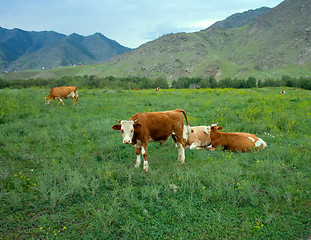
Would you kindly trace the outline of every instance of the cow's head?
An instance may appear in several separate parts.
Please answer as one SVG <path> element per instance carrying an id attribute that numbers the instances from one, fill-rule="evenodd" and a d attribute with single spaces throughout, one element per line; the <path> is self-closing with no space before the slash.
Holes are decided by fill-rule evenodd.
<path id="1" fill-rule="evenodd" d="M 218 128 L 217 124 L 218 126 L 218 123 L 215 124 L 211 124 L 204 129 L 204 132 L 208 134 L 209 136 L 212 131 L 214 132 L 222 129 L 222 128 L 220 125 Z"/>
<path id="2" fill-rule="evenodd" d="M 185 143 L 186 143 L 188 139 L 190 134 L 195 132 L 194 131 L 193 128 L 192 130 L 190 126 L 184 125 L 183 130 L 183 136 Z"/>
<path id="3" fill-rule="evenodd" d="M 136 121 L 138 120 L 121 120 L 123 121 L 116 120 L 121 124 L 116 124 L 111 127 L 115 130 L 121 130 L 123 141 L 124 144 L 131 144 L 134 134 L 134 130 L 141 126 L 141 124 Z"/>
<path id="4" fill-rule="evenodd" d="M 50 98 L 49 100 L 47 96 L 45 99 L 45 103 L 46 105 L 50 103 Z"/>

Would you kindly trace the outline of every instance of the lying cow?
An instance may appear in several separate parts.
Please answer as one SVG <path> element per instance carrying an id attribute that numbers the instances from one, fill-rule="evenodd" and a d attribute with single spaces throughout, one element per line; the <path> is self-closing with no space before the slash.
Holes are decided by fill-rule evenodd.
<path id="1" fill-rule="evenodd" d="M 201 149 L 206 147 L 211 144 L 210 133 L 210 126 L 191 126 L 190 129 L 191 130 L 189 134 L 184 134 L 184 138 L 186 142 L 186 147 L 184 148 L 197 149 Z M 187 133 L 187 127 L 188 126 L 184 125 L 184 133 Z"/>
<path id="2" fill-rule="evenodd" d="M 170 136 L 173 136 L 176 142 L 178 150 L 178 158 L 183 164 L 185 160 L 185 155 L 184 151 L 185 143 L 183 136 L 184 116 L 190 133 L 190 129 L 187 117 L 185 111 L 181 109 L 177 109 L 175 110 L 160 112 L 156 112 L 138 113 L 134 115 L 128 120 L 121 120 L 123 121 L 116 120 L 121 124 L 116 124 L 111 127 L 115 130 L 121 130 L 122 135 L 124 144 L 132 144 L 136 149 L 137 160 L 135 166 L 137 169 L 140 165 L 140 154 L 142 153 L 144 160 L 144 170 L 148 173 L 147 149 L 148 143 L 150 141 L 163 142 L 167 140 Z"/>
<path id="3" fill-rule="evenodd" d="M 74 102 L 73 101 L 73 106 L 75 105 L 75 101 L 77 101 L 78 104 L 79 102 L 78 98 L 77 87 L 75 86 L 65 86 L 61 87 L 57 87 L 53 88 L 49 94 L 45 99 L 45 104 L 49 104 L 51 100 L 57 100 L 59 101 L 64 105 L 62 98 L 69 99 L 67 98 L 72 98 Z"/>
<path id="4" fill-rule="evenodd" d="M 222 127 L 218 127 L 217 128 L 217 124 L 210 125 L 210 130 L 211 146 L 206 149 L 214 150 L 219 147 L 223 147 L 223 150 L 230 150 L 234 152 L 238 151 L 245 152 L 250 150 L 254 150 L 260 148 L 266 148 L 267 144 L 260 138 L 259 138 L 253 134 L 248 133 L 236 132 L 227 132 L 227 133 L 218 131 L 222 129 Z"/>

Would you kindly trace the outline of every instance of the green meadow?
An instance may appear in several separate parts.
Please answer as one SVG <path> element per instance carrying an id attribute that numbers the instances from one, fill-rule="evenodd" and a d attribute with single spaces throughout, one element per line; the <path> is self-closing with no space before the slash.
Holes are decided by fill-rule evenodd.
<path id="1" fill-rule="evenodd" d="M 79 89 L 80 104 L 72 107 L 73 100 L 64 100 L 65 107 L 55 101 L 45 106 L 44 101 L 50 90 L 39 88 L 21 89 L 0 89 L 0 239 L 265 239 L 308 239 L 311 235 L 310 221 L 311 217 L 311 164 L 311 91 L 291 88 L 225 89 L 149 90 L 133 91 L 135 90 Z M 191 126 L 206 125 L 218 122 L 224 132 L 237 131 L 253 133 L 267 142 L 268 148 L 260 151 L 243 153 L 186 149 L 186 161 L 182 165 L 177 159 L 177 149 L 171 138 L 163 144 L 149 143 L 148 150 L 149 172 L 145 173 L 142 167 L 135 169 L 136 156 L 134 147 L 122 143 L 121 133 L 110 128 L 118 120 L 128 119 L 137 112 L 172 110 L 177 108 L 185 109 Z M 286 94 L 280 95 L 280 90 L 286 90 Z"/>

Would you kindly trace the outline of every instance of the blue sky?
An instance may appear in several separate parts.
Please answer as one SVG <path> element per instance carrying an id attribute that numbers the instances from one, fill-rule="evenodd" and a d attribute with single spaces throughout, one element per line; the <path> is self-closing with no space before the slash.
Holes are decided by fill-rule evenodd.
<path id="1" fill-rule="evenodd" d="M 142 44 L 155 39 L 165 34 L 181 32 L 192 32 L 201 30 L 206 28 L 215 22 L 224 19 L 232 14 L 262 7 L 275 7 L 284 0 L 1 0 L 0 15 L 0 26 L 9 29 L 18 28 L 29 31 L 54 31 L 68 35 L 72 33 L 76 33 L 85 36 L 99 32 L 108 37 L 127 47 L 136 48 Z"/>

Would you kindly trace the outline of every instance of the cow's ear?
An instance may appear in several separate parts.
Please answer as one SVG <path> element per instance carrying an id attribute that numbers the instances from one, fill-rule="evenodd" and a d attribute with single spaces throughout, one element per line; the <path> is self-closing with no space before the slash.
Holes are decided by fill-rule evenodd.
<path id="1" fill-rule="evenodd" d="M 115 130 L 121 130 L 121 124 L 116 124 L 111 127 Z"/>
<path id="2" fill-rule="evenodd" d="M 219 126 L 218 129 L 219 130 L 223 129 L 222 126 Z"/>
<path id="3" fill-rule="evenodd" d="M 135 122 L 133 126 L 135 130 L 136 129 L 138 128 L 142 126 L 141 125 L 139 122 Z"/>
<path id="4" fill-rule="evenodd" d="M 210 133 L 210 127 L 208 130 L 208 127 L 205 127 L 203 131 L 204 132 L 209 135 Z"/>
<path id="5" fill-rule="evenodd" d="M 191 129 L 191 133 L 194 133 L 194 131 L 195 130 Z"/>

